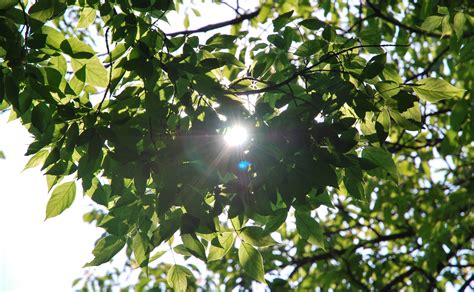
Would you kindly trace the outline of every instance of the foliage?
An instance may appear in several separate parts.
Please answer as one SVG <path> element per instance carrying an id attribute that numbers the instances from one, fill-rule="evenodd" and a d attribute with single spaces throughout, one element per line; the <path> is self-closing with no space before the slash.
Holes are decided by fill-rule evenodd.
<path id="1" fill-rule="evenodd" d="M 470 1 L 423 1 L 405 6 L 406 1 L 355 1 L 263 0 L 252 10 L 234 6 L 236 18 L 192 30 L 169 32 L 162 29 L 173 9 L 182 15 L 186 29 L 191 23 L 190 12 L 198 17 L 205 4 L 167 0 L 159 1 L 38 0 L 33 1 L 5 1 L 0 4 L 0 111 L 9 107 L 12 119 L 19 119 L 35 138 L 25 155 L 33 155 L 27 167 L 42 166 L 52 193 L 45 217 L 57 216 L 73 203 L 77 182 L 99 207 L 84 217 L 105 230 L 93 252 L 95 257 L 87 266 L 105 264 L 124 248 L 129 259 L 123 270 L 111 270 L 104 276 L 90 274 L 74 283 L 93 290 L 121 286 L 117 278 L 140 266 L 142 270 L 138 282 L 132 285 L 138 291 L 168 285 L 178 291 L 192 289 L 251 288 L 255 280 L 275 289 L 323 288 L 390 291 L 410 287 L 416 290 L 444 289 L 448 283 L 464 291 L 473 280 L 472 267 L 473 210 L 473 86 L 474 18 Z M 155 263 L 166 252 L 204 261 L 211 274 L 197 280 L 198 268 L 192 265 Z M 249 128 L 251 140 L 240 147 L 228 148 L 221 137 L 235 123 Z M 229 9 L 230 4 L 215 0 L 217 9 Z"/>

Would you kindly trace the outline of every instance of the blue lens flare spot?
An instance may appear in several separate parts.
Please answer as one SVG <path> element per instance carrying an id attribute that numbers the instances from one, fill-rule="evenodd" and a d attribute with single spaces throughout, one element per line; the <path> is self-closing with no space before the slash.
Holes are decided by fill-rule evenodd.
<path id="1" fill-rule="evenodd" d="M 250 167 L 251 163 L 247 161 L 243 160 L 244 161 L 240 161 L 238 164 L 238 168 L 241 170 L 246 170 Z"/>

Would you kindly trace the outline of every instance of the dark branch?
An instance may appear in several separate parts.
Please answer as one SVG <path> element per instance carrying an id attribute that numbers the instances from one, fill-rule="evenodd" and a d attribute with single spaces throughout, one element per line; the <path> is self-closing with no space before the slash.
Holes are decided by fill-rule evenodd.
<path id="1" fill-rule="evenodd" d="M 394 287 L 398 284 L 404 281 L 404 279 L 410 276 L 411 275 L 415 272 L 415 269 L 412 268 L 410 269 L 396 277 L 381 289 L 380 291 L 384 292 L 385 291 L 394 291 Z"/>
<path id="2" fill-rule="evenodd" d="M 393 16 L 386 15 L 375 5 L 368 0 L 366 1 L 368 5 L 374 12 L 377 16 L 384 20 L 400 27 L 410 32 L 432 37 L 436 38 L 440 38 L 443 36 L 441 33 L 431 32 L 426 31 L 422 29 L 404 24 L 398 20 L 392 17 Z M 466 38 L 470 37 L 474 35 L 473 31 L 469 32 L 465 32 L 462 37 Z"/>
<path id="3" fill-rule="evenodd" d="M 275 90 L 288 84 L 299 77 L 309 72 L 314 68 L 319 65 L 327 61 L 332 58 L 353 50 L 358 49 L 376 47 L 394 47 L 409 46 L 407 45 L 384 44 L 386 45 L 360 45 L 348 48 L 334 53 L 330 53 L 320 60 L 314 64 L 310 66 L 297 71 L 287 79 L 278 83 L 259 89 L 243 91 L 228 91 L 225 93 L 236 95 L 244 95 L 265 93 L 266 92 Z"/>
<path id="4" fill-rule="evenodd" d="M 430 62 L 426 69 L 422 71 L 422 72 L 407 78 L 405 82 L 406 83 L 415 79 L 421 76 L 423 76 L 428 75 L 431 70 L 436 63 L 448 52 L 450 47 L 449 46 L 444 49 L 434 58 L 432 62 Z"/>
<path id="5" fill-rule="evenodd" d="M 191 30 L 180 31 L 176 32 L 168 33 L 165 36 L 172 37 L 180 35 L 187 35 L 197 33 L 202 33 L 213 30 L 218 29 L 223 27 L 240 23 L 246 20 L 249 20 L 255 17 L 259 14 L 260 10 L 260 9 L 248 14 L 244 14 L 234 19 L 218 23 L 207 25 L 197 29 Z"/>
<path id="6" fill-rule="evenodd" d="M 105 102 L 108 92 L 111 91 L 112 74 L 113 64 L 112 54 L 110 50 L 108 38 L 108 35 L 110 28 L 109 26 L 105 32 L 105 41 L 107 52 L 108 55 L 110 60 L 109 77 L 108 83 L 106 89 L 105 89 L 103 97 L 100 102 L 97 109 L 97 117 L 100 113 L 104 102 Z"/>
<path id="7" fill-rule="evenodd" d="M 464 291 L 468 288 L 471 288 L 470 284 L 474 281 L 474 275 L 471 275 L 471 277 L 465 281 L 463 285 L 460 287 L 459 291 L 463 292 Z"/>
<path id="8" fill-rule="evenodd" d="M 441 143 L 444 139 L 444 136 L 443 138 L 439 138 L 427 139 L 425 143 L 421 145 L 414 146 L 412 145 L 402 144 L 398 142 L 386 142 L 386 143 L 391 146 L 389 147 L 389 151 L 393 153 L 400 151 L 402 149 L 408 149 L 417 150 L 422 149 L 428 147 L 432 147 L 437 145 Z"/>
<path id="9" fill-rule="evenodd" d="M 307 264 L 313 263 L 322 260 L 326 260 L 331 258 L 335 258 L 338 256 L 340 256 L 349 251 L 354 253 L 358 249 L 368 244 L 372 244 L 377 243 L 399 239 L 409 237 L 414 235 L 414 231 L 408 231 L 395 234 L 380 236 L 373 239 L 362 242 L 352 247 L 346 249 L 340 250 L 333 250 L 329 252 L 325 253 L 318 254 L 314 256 L 295 259 L 292 264 L 296 265 L 294 269 L 290 275 L 289 278 L 296 273 L 298 269 Z"/>

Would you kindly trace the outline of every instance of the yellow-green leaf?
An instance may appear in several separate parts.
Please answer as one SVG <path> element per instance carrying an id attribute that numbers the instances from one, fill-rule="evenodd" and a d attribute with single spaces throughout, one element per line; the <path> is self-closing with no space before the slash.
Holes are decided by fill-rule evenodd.
<path id="1" fill-rule="evenodd" d="M 186 267 L 179 265 L 173 265 L 168 272 L 167 277 L 167 281 L 168 285 L 178 292 L 182 291 L 186 291 L 187 285 L 187 277 L 192 275 L 192 274 Z"/>
<path id="2" fill-rule="evenodd" d="M 98 56 L 94 56 L 89 59 L 72 59 L 71 64 L 75 72 L 79 71 L 81 69 L 85 71 L 85 79 L 86 83 L 93 86 L 106 87 L 108 83 L 108 72 L 97 57 Z"/>
<path id="3" fill-rule="evenodd" d="M 75 198 L 76 192 L 76 187 L 75 182 L 67 182 L 58 186 L 54 189 L 50 198 L 47 205 L 46 214 L 46 219 L 56 216 L 60 214 L 66 209 L 70 207 L 73 202 Z"/>
<path id="4" fill-rule="evenodd" d="M 304 212 L 296 211 L 295 213 L 296 223 L 297 230 L 301 237 L 306 240 L 310 243 L 315 244 L 323 248 L 325 247 L 325 239 L 323 234 L 322 229 L 318 222 L 310 216 L 309 212 Z"/>
<path id="5" fill-rule="evenodd" d="M 77 28 L 86 28 L 95 21 L 96 17 L 96 10 L 92 8 L 86 7 L 80 13 L 80 18 L 77 25 Z"/>
<path id="6" fill-rule="evenodd" d="M 209 251 L 208 262 L 218 260 L 224 257 L 229 251 L 232 247 L 234 243 L 234 233 L 232 232 L 224 232 L 221 234 L 219 234 L 217 238 L 219 243 L 222 247 L 215 246 L 211 244 Z"/>
<path id="7" fill-rule="evenodd" d="M 421 26 L 422 29 L 426 31 L 430 32 L 438 28 L 441 24 L 443 20 L 443 17 L 441 16 L 430 16 L 428 17 L 427 17 Z"/>
<path id="8" fill-rule="evenodd" d="M 113 235 L 108 236 L 104 237 L 97 241 L 96 245 L 93 251 L 95 258 L 90 262 L 85 265 L 85 267 L 92 266 L 97 266 L 107 262 L 124 247 L 126 241 L 117 236 Z"/>
<path id="9" fill-rule="evenodd" d="M 424 79 L 417 82 L 416 86 L 413 87 L 413 89 L 419 98 L 420 98 L 433 103 L 437 102 L 443 99 L 456 98 L 460 98 L 464 95 L 464 90 L 459 88 L 455 87 L 444 80 L 429 77 L 429 78 Z"/>
<path id="10" fill-rule="evenodd" d="M 4 10 L 12 7 L 16 5 L 19 2 L 16 0 L 4 0 L 0 1 L 0 10 Z"/>
<path id="11" fill-rule="evenodd" d="M 24 169 L 24 170 L 42 165 L 44 162 L 49 153 L 47 150 L 40 150 L 32 157 L 30 159 L 26 165 Z"/>
<path id="12" fill-rule="evenodd" d="M 442 36 L 448 35 L 448 36 L 452 34 L 452 30 L 451 25 L 449 22 L 449 16 L 445 16 L 443 19 L 442 24 Z"/>
<path id="13" fill-rule="evenodd" d="M 454 17 L 453 23 L 453 27 L 457 37 L 460 39 L 462 38 L 464 30 L 464 25 L 466 21 L 466 18 L 463 12 L 458 12 Z"/>
<path id="14" fill-rule="evenodd" d="M 243 228 L 240 234 L 240 238 L 246 242 L 255 246 L 263 247 L 277 244 L 277 242 L 269 235 L 271 234 L 265 234 L 263 229 L 259 227 L 253 226 L 248 226 Z"/>
<path id="15" fill-rule="evenodd" d="M 267 283 L 265 282 L 264 273 L 263 260 L 262 256 L 259 251 L 249 244 L 245 242 L 241 242 L 238 252 L 238 256 L 240 264 L 243 268 L 244 272 L 254 279 L 262 283 Z"/>

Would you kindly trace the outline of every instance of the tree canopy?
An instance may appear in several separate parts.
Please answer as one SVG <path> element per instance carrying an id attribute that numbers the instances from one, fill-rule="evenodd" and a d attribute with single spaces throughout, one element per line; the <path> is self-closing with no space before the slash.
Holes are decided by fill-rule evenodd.
<path id="1" fill-rule="evenodd" d="M 93 267 L 110 261 L 124 248 L 128 258 L 125 267 L 102 274 L 94 270 L 73 283 L 84 291 L 122 287 L 143 291 L 168 287 L 180 292 L 189 289 L 251 289 L 256 282 L 273 290 L 303 289 L 366 290 L 394 291 L 410 287 L 415 290 L 470 289 L 473 283 L 474 187 L 474 103 L 472 99 L 474 75 L 474 10 L 471 1 L 417 1 L 381 0 L 349 1 L 274 0 L 246 1 L 118 0 L 9 0 L 0 2 L 0 110 L 9 112 L 12 119 L 19 119 L 35 138 L 25 154 L 32 156 L 25 168 L 42 167 L 52 196 L 46 207 L 46 218 L 55 217 L 71 206 L 79 188 L 98 205 L 84 219 L 105 231 L 93 250 L 94 258 L 84 266 Z M 222 22 L 211 22 L 195 28 L 191 24 L 207 8 L 217 12 L 231 9 L 235 17 Z M 247 142 L 231 147 L 222 138 L 236 125 L 249 132 Z M 165 253 L 199 260 L 208 270 L 204 276 L 192 261 L 170 264 L 159 261 Z M 116 280 L 138 268 L 142 270 L 136 283 L 123 284 Z M 186 30 L 168 30 L 178 17 Z"/>

